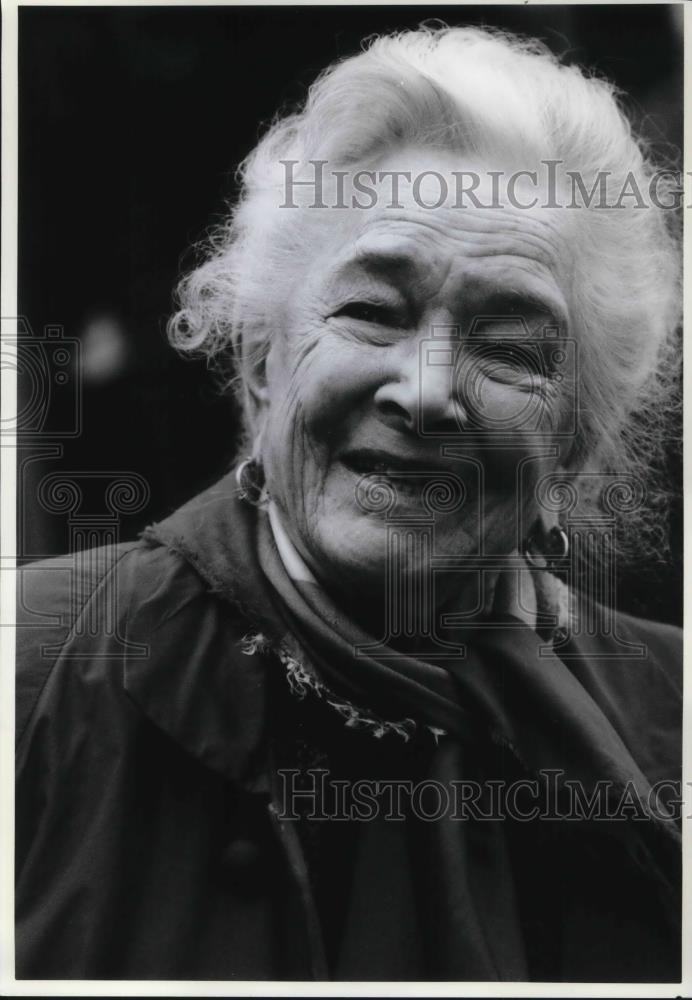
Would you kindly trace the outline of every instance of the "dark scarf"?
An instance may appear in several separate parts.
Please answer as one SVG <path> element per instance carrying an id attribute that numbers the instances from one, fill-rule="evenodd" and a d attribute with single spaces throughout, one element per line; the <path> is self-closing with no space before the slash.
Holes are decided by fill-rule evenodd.
<path id="1" fill-rule="evenodd" d="M 209 493 L 210 505 L 225 501 L 223 521 L 207 539 L 212 558 L 179 537 L 175 543 L 217 590 L 231 595 L 285 663 L 313 679 L 325 699 L 390 722 L 413 721 L 416 740 L 427 741 L 415 758 L 418 777 L 447 785 L 473 777 L 484 781 L 508 775 L 529 779 L 553 770 L 559 795 L 566 779 L 579 782 L 588 796 L 600 781 L 609 781 L 609 794 L 616 798 L 628 786 L 646 808 L 650 785 L 604 712 L 571 670 L 530 627 L 516 620 L 503 621 L 501 628 L 477 628 L 461 659 L 434 664 L 388 651 L 391 656 L 354 655 L 354 648 L 374 642 L 342 614 L 318 587 L 291 580 L 276 549 L 266 514 L 252 510 L 234 497 L 230 479 Z M 344 890 L 343 932 L 333 962 L 334 977 L 344 979 L 430 978 L 472 980 L 525 980 L 533 974 L 525 933 L 526 916 L 520 909 L 516 851 L 505 820 L 486 822 L 444 816 L 432 823 L 359 822 L 351 877 Z M 564 843 L 580 851 L 580 840 L 605 837 L 619 858 L 625 855 L 637 878 L 649 881 L 664 908 L 674 906 L 674 880 L 679 838 L 673 822 L 651 813 L 645 822 L 583 823 Z M 366 734 L 374 761 L 386 742 L 389 755 L 400 736 L 384 727 L 381 742 Z M 411 953 L 424 927 L 427 944 L 414 958 Z M 332 725 L 350 737 L 335 711 Z M 198 506 L 197 521 L 202 525 L 206 508 Z M 167 542 L 156 527 L 149 537 Z M 430 731 L 446 733 L 436 742 Z"/>

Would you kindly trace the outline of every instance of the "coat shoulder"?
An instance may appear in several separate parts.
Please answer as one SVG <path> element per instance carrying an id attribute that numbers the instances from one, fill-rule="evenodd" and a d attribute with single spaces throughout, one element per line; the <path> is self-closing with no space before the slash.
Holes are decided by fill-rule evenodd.
<path id="1" fill-rule="evenodd" d="M 194 756 L 231 779 L 242 780 L 262 738 L 265 714 L 266 655 L 264 648 L 249 649 L 245 636 L 260 629 L 198 573 L 187 557 L 168 546 L 142 541 L 29 565 L 19 573 L 20 612 L 17 629 L 16 734 L 20 770 L 37 747 L 71 726 L 83 732 L 86 719 L 99 714 L 114 731 L 114 745 L 129 746 L 131 726 L 153 724 Z"/>
<path id="2" fill-rule="evenodd" d="M 662 682 L 672 687 L 682 697 L 683 643 L 683 630 L 678 626 L 637 617 L 621 612 L 617 615 L 617 621 L 624 635 L 630 640 L 643 646 L 645 657 L 652 667 L 660 676 Z"/>
<path id="3" fill-rule="evenodd" d="M 567 663 L 570 669 L 607 717 L 649 779 L 655 780 L 679 776 L 681 764 L 683 633 L 678 627 L 599 607 L 589 618 L 593 627 L 573 636 Z"/>
<path id="4" fill-rule="evenodd" d="M 123 640 L 131 611 L 155 594 L 164 602 L 167 594 L 190 597 L 205 589 L 200 578 L 182 557 L 163 547 L 154 548 L 141 541 L 103 547 L 26 564 L 17 571 L 16 592 L 16 707 L 15 728 L 17 743 L 21 741 L 38 702 L 57 664 L 67 660 L 84 665 L 99 662 L 106 671 L 122 661 L 121 654 L 128 649 Z"/>

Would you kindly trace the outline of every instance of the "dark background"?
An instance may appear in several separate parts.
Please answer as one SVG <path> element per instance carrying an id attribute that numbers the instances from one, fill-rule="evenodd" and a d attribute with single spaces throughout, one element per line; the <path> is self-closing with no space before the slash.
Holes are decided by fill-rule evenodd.
<path id="1" fill-rule="evenodd" d="M 146 524 L 163 516 L 225 472 L 233 456 L 237 415 L 203 362 L 182 361 L 166 346 L 165 327 L 177 278 L 194 261 L 189 249 L 220 216 L 234 192 L 233 170 L 255 144 L 276 111 L 302 101 L 314 76 L 333 59 L 356 52 L 363 37 L 439 18 L 450 24 L 483 23 L 538 36 L 568 60 L 589 64 L 621 86 L 640 128 L 666 156 L 682 145 L 682 8 L 664 5 L 520 6 L 77 8 L 19 8 L 19 310 L 30 326 L 20 370 L 20 398 L 25 404 L 37 387 L 32 351 L 40 351 L 43 374 L 54 375 L 56 343 L 45 343 L 45 327 L 56 326 L 71 355 L 62 391 L 42 392 L 39 419 L 20 438 L 20 555 L 25 561 L 60 552 L 76 545 L 75 518 L 99 515 L 98 479 L 84 473 L 136 472 L 148 482 L 149 497 L 120 519 L 121 538 L 131 538 Z M 624 606 L 660 619 L 679 621 L 681 604 L 680 562 L 676 553 L 666 566 L 629 569 L 619 593 Z M 82 507 L 66 515 L 37 502 L 38 483 L 55 472 L 80 473 L 83 489 Z M 674 513 L 674 550 L 680 546 L 679 506 Z M 677 480 L 680 467 L 672 457 L 671 476 Z M 81 398 L 81 412 L 74 418 L 75 399 Z"/>

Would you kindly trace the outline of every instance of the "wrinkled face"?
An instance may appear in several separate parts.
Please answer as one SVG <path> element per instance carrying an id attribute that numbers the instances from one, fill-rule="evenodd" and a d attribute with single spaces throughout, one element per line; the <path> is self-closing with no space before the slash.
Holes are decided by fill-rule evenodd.
<path id="1" fill-rule="evenodd" d="M 402 208 L 388 208 L 389 196 L 370 210 L 330 209 L 328 219 L 315 225 L 314 253 L 301 272 L 269 352 L 263 397 L 261 450 L 269 492 L 280 508 L 292 540 L 312 570 L 326 582 L 368 588 L 384 578 L 387 555 L 387 527 L 394 518 L 411 522 L 414 533 L 433 520 L 436 553 L 466 557 L 512 553 L 537 514 L 532 490 L 538 477 L 557 464 L 556 436 L 568 415 L 569 356 L 555 344 L 567 336 L 565 291 L 570 259 L 567 234 L 561 230 L 562 220 L 544 209 L 423 207 L 425 183 L 416 198 L 401 195 Z M 406 170 L 459 170 L 458 158 L 438 153 L 406 157 Z M 417 555 L 406 556 L 408 572 L 421 570 Z M 439 187 L 434 187 L 427 200 L 434 204 Z"/>

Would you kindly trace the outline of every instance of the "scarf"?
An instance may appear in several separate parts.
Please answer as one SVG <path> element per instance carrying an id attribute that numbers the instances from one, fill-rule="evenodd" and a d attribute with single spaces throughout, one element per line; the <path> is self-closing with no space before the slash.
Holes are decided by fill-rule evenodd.
<path id="1" fill-rule="evenodd" d="M 379 737 L 408 739 L 426 729 L 434 738 L 418 778 L 448 788 L 470 776 L 485 782 L 497 780 L 498 772 L 486 769 L 483 755 L 511 761 L 501 772 L 527 782 L 537 775 L 554 775 L 554 792 L 560 797 L 566 781 L 579 783 L 589 797 L 603 780 L 614 798 L 630 789 L 646 809 L 650 786 L 605 715 L 559 657 L 530 624 L 505 611 L 498 622 L 484 621 L 465 631 L 462 656 L 434 664 L 377 643 L 338 608 L 299 559 L 275 510 L 258 514 L 258 561 L 274 592 L 296 654 L 284 658 L 301 695 L 308 688 L 323 698 L 354 726 L 362 725 Z M 411 834 L 404 823 L 360 823 L 347 908 L 335 957 L 336 979 L 441 978 L 476 980 L 524 980 L 531 977 L 507 827 L 505 822 L 472 822 L 442 817 Z M 661 864 L 660 831 L 671 849 L 677 842 L 677 832 L 652 813 L 648 830 L 637 831 L 631 823 L 610 823 L 608 831 L 637 864 L 658 878 L 664 898 L 673 888 Z M 427 925 L 428 948 L 421 954 L 415 940 L 421 933 L 421 921 Z M 429 883 L 421 890 L 415 888 L 419 871 L 429 872 Z M 372 948 L 373 923 L 380 928 L 380 948 Z M 327 862 L 338 865 L 338 853 Z"/>

